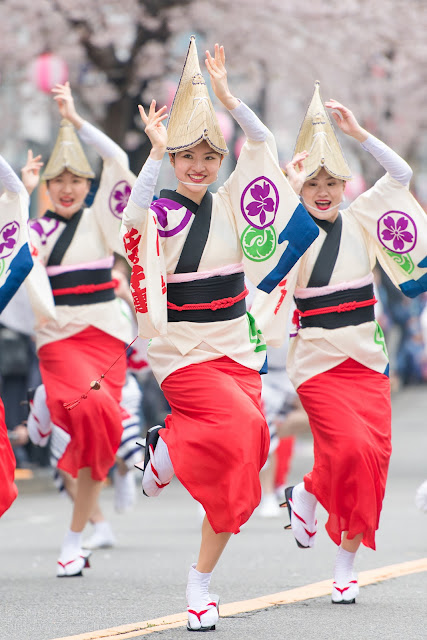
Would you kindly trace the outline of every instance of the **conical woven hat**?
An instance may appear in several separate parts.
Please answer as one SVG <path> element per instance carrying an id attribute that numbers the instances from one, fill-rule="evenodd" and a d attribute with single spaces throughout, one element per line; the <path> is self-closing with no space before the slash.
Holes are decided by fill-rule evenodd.
<path id="1" fill-rule="evenodd" d="M 191 148 L 204 140 L 216 151 L 223 155 L 228 153 L 227 146 L 219 125 L 199 64 L 194 36 L 192 36 L 180 80 L 171 109 L 167 128 L 168 138 L 167 152 L 173 153 Z"/>
<path id="2" fill-rule="evenodd" d="M 92 169 L 87 159 L 76 133 L 73 125 L 67 119 L 62 119 L 60 125 L 59 133 L 53 150 L 42 177 L 46 181 L 54 178 L 61 174 L 65 169 L 77 176 L 87 178 L 94 178 L 95 174 Z"/>
<path id="3" fill-rule="evenodd" d="M 351 172 L 345 159 L 340 145 L 328 114 L 322 102 L 320 94 L 320 83 L 316 80 L 313 96 L 300 129 L 294 151 L 294 155 L 305 150 L 310 154 L 304 162 L 304 166 L 307 173 L 307 178 L 314 177 L 323 168 L 331 175 L 343 180 L 351 180 Z"/>

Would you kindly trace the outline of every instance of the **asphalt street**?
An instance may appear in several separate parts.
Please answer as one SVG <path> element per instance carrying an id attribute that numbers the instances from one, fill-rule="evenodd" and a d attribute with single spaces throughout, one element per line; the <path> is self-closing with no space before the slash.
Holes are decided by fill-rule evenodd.
<path id="1" fill-rule="evenodd" d="M 212 591 L 220 594 L 225 616 L 220 619 L 213 637 L 224 640 L 326 639 L 343 640 L 380 638 L 414 640 L 427 639 L 427 515 L 416 508 L 414 498 L 416 489 L 427 476 L 427 389 L 421 386 L 405 389 L 393 396 L 393 452 L 388 485 L 375 552 L 362 547 L 358 556 L 356 569 L 361 577 L 368 570 L 378 570 L 367 586 L 362 587 L 356 606 L 332 606 L 329 596 L 336 549 L 324 530 L 325 513 L 319 509 L 320 532 L 314 549 L 302 550 L 297 547 L 291 533 L 282 529 L 288 520 L 285 510 L 280 518 L 262 519 L 256 512 L 240 533 L 231 540 L 213 576 Z M 76 636 L 75 640 L 145 638 L 148 631 L 153 639 L 176 640 L 189 637 L 185 626 L 156 631 L 157 622 L 145 623 L 185 611 L 185 586 L 189 565 L 197 559 L 201 518 L 198 506 L 176 480 L 157 498 L 146 498 L 141 494 L 133 511 L 123 515 L 114 513 L 112 486 L 103 490 L 101 504 L 118 537 L 115 548 L 95 551 L 83 578 L 61 579 L 55 578 L 55 567 L 61 541 L 69 523 L 71 506 L 68 500 L 58 495 L 47 472 L 43 471 L 19 483 L 19 497 L 0 522 L 0 640 L 51 640 Z M 302 586 L 298 601 L 259 608 L 227 614 L 229 604 L 293 590 Z M 311 465 L 311 441 L 307 435 L 299 439 L 289 479 L 290 483 L 298 482 Z M 321 596 L 313 598 L 313 585 L 326 580 L 328 585 Z M 409 561 L 415 572 L 405 573 Z M 398 565 L 387 573 L 383 568 Z"/>

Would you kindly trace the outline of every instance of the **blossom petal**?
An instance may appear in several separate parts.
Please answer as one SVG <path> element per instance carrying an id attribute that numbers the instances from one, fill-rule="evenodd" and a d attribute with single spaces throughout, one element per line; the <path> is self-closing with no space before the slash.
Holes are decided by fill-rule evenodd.
<path id="1" fill-rule="evenodd" d="M 266 198 L 264 201 L 264 209 L 269 212 L 273 211 L 274 209 L 274 200 L 271 198 Z"/>
<path id="2" fill-rule="evenodd" d="M 399 237 L 403 239 L 405 242 L 409 242 L 408 243 L 413 241 L 413 234 L 408 231 L 404 231 L 399 233 Z"/>
<path id="3" fill-rule="evenodd" d="M 248 215 L 252 216 L 259 215 L 260 212 L 263 208 L 263 204 L 259 202 L 255 201 L 253 201 L 246 206 L 246 208 Z"/>
<path id="4" fill-rule="evenodd" d="M 404 242 L 397 236 L 395 236 L 393 242 L 393 246 L 395 250 L 402 250 L 404 247 Z"/>
<path id="5" fill-rule="evenodd" d="M 266 219 L 266 217 L 264 209 L 261 210 L 259 218 L 261 226 L 262 225 L 265 223 Z"/>
<path id="6" fill-rule="evenodd" d="M 394 232 L 389 230 L 390 229 L 386 229 L 381 231 L 384 240 L 390 241 L 391 239 L 392 241 L 395 236 L 395 234 Z"/>
<path id="7" fill-rule="evenodd" d="M 403 230 L 407 228 L 408 224 L 408 220 L 403 217 L 401 217 L 397 220 L 396 227 L 398 229 Z"/>
<path id="8" fill-rule="evenodd" d="M 395 227 L 395 223 L 392 217 L 391 216 L 387 216 L 389 217 L 385 218 L 383 222 L 384 222 L 385 226 L 392 230 L 393 230 L 397 227 Z"/>

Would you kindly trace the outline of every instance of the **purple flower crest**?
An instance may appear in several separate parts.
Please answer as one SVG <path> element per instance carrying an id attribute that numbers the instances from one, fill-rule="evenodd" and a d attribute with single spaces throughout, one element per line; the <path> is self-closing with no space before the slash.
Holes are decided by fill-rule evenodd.
<path id="1" fill-rule="evenodd" d="M 409 215 L 405 213 L 397 211 L 389 211 L 381 217 L 378 223 L 378 236 L 382 244 L 388 249 L 398 253 L 406 253 L 415 247 L 416 240 L 416 228 L 415 224 Z"/>
<path id="2" fill-rule="evenodd" d="M 124 210 L 127 205 L 131 192 L 130 184 L 126 181 L 122 180 L 115 185 L 112 190 L 110 195 L 109 202 L 109 206 L 111 211 L 115 217 L 121 219 Z"/>
<path id="3" fill-rule="evenodd" d="M 267 178 L 261 176 L 250 183 L 245 189 L 241 198 L 241 210 L 244 217 L 249 223 L 253 227 L 260 229 L 270 226 L 274 223 L 279 201 L 279 196 L 277 188 L 272 181 Z"/>

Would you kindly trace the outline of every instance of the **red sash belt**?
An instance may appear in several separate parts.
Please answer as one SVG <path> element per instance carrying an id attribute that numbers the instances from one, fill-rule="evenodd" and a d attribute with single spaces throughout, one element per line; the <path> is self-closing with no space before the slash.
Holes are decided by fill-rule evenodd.
<path id="1" fill-rule="evenodd" d="M 176 311 L 185 311 L 206 310 L 210 310 L 215 311 L 219 309 L 224 309 L 230 307 L 244 299 L 249 293 L 248 289 L 246 288 L 238 295 L 234 297 L 229 297 L 221 299 L 210 301 L 212 302 L 203 303 L 185 304 L 181 306 L 176 305 L 168 300 L 167 304 L 167 308 Z"/>
<path id="2" fill-rule="evenodd" d="M 296 309 L 294 317 L 306 317 L 325 314 L 335 312 L 339 313 L 353 311 L 358 308 L 366 307 L 375 305 L 377 303 L 377 299 L 374 297 L 370 299 L 362 301 L 354 301 L 342 303 L 334 306 L 325 307 L 303 311 Z"/>
<path id="3" fill-rule="evenodd" d="M 71 295 L 88 294 L 93 293 L 97 291 L 112 289 L 117 287 L 119 283 L 117 279 L 114 279 L 108 282 L 96 284 L 86 284 L 79 285 L 72 287 L 61 288 L 52 290 L 53 295 L 56 296 L 66 295 L 73 294 Z"/>

